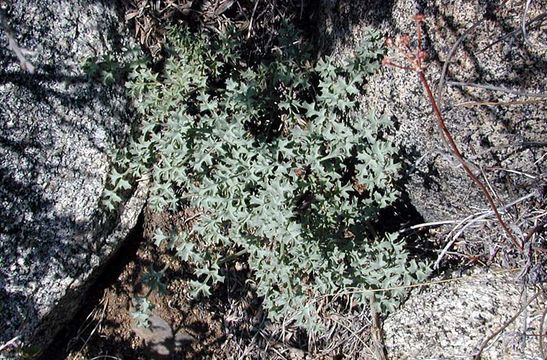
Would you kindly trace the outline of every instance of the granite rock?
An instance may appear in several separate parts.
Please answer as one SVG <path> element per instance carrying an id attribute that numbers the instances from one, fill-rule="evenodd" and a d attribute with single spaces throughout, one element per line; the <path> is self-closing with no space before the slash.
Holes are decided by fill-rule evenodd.
<path id="1" fill-rule="evenodd" d="M 388 317 L 384 324 L 385 344 L 390 359 L 474 359 L 485 340 L 499 331 L 506 323 L 510 324 L 485 344 L 480 359 L 541 359 L 539 341 L 540 324 L 546 301 L 544 292 L 534 299 L 536 292 L 541 290 L 519 285 L 517 279 L 518 273 L 505 271 L 491 272 L 474 271 L 476 272 L 446 279 L 433 279 L 432 282 L 442 281 L 414 291 L 407 302 L 397 311 Z M 517 314 L 517 318 L 513 322 L 508 321 Z"/>
<path id="2" fill-rule="evenodd" d="M 127 140 L 132 120 L 122 84 L 105 85 L 88 77 L 81 64 L 88 58 L 120 53 L 133 46 L 123 27 L 124 23 L 115 2 L 96 0 L 22 0 L 11 3 L 4 9 L 5 19 L 20 47 L 28 50 L 27 59 L 35 68 L 33 73 L 23 71 L 14 52 L 8 48 L 6 33 L 0 30 L 0 200 L 0 345 L 17 336 L 32 354 L 41 351 L 78 308 L 83 294 L 100 267 L 113 255 L 136 222 L 144 201 L 145 188 L 139 188 L 116 215 L 108 214 L 100 207 L 100 199 L 110 167 L 108 154 Z"/>

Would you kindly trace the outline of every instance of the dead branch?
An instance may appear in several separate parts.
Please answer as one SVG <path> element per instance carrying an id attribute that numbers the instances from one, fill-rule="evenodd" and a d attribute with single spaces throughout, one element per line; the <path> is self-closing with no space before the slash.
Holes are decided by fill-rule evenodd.
<path id="1" fill-rule="evenodd" d="M 446 125 L 445 121 L 425 74 L 425 68 L 424 63 L 428 56 L 427 52 L 422 47 L 422 25 L 426 18 L 420 14 L 413 17 L 416 24 L 417 42 L 417 47 L 412 51 L 410 47 L 410 36 L 407 34 L 402 35 L 399 40 L 398 49 L 411 66 L 405 66 L 397 64 L 387 57 L 383 61 L 384 65 L 390 66 L 406 70 L 411 70 L 416 72 L 431 105 L 439 128 L 444 139 L 447 143 L 451 152 L 456 158 L 461 165 L 468 176 L 476 185 L 481 190 L 495 215 L 498 222 L 504 230 L 514 245 L 522 252 L 524 247 L 517 239 L 511 230 L 502 218 L 492 196 L 486 187 L 472 171 L 463 156 Z M 388 46 L 393 45 L 393 41 L 389 39 Z"/>
<path id="2" fill-rule="evenodd" d="M 512 323 L 519 317 L 522 312 L 526 310 L 529 305 L 542 293 L 539 290 L 526 304 L 522 306 L 520 310 L 512 317 L 497 330 L 489 336 L 484 340 L 476 353 L 473 357 L 473 359 L 479 359 L 482 353 L 486 347 L 489 342 L 508 327 Z"/>

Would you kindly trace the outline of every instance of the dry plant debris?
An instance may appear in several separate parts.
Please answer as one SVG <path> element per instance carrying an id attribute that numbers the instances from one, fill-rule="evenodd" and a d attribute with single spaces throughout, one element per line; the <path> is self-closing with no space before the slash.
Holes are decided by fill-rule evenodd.
<path id="1" fill-rule="evenodd" d="M 247 40 L 252 43 L 250 48 L 260 53 L 271 44 L 281 23 L 295 19 L 301 22 L 305 22 L 314 16 L 313 7 L 308 7 L 308 0 L 190 0 L 124 0 L 125 10 L 125 19 L 133 30 L 136 37 L 140 43 L 156 61 L 161 60 L 163 56 L 162 52 L 166 40 L 165 33 L 166 29 L 180 22 L 196 25 L 201 28 L 218 33 L 223 33 L 231 26 L 247 32 Z"/>
<path id="2" fill-rule="evenodd" d="M 409 34 L 402 34 L 396 43 L 390 37 L 386 41 L 387 46 L 396 49 L 396 53 L 406 64 L 399 63 L 390 57 L 384 58 L 384 65 L 410 71 L 416 72 L 431 106 L 439 129 L 446 146 L 476 187 L 480 189 L 490 206 L 490 210 L 481 210 L 461 220 L 450 220 L 418 225 L 413 227 L 453 224 L 453 228 L 446 235 L 445 244 L 435 264 L 436 269 L 447 254 L 464 258 L 468 265 L 480 264 L 485 265 L 489 264 L 498 256 L 506 266 L 514 266 L 516 260 L 523 268 L 521 277 L 532 283 L 543 282 L 546 276 L 544 269 L 546 249 L 545 231 L 547 226 L 547 217 L 545 191 L 547 189 L 546 174 L 542 172 L 535 174 L 502 168 L 484 168 L 472 161 L 478 154 L 466 158 L 460 150 L 449 130 L 442 107 L 443 89 L 445 85 L 475 88 L 483 90 L 500 92 L 530 99 L 522 101 L 517 100 L 508 102 L 498 101 L 476 101 L 471 103 L 457 104 L 457 106 L 500 106 L 542 103 L 547 99 L 547 94 L 535 91 L 519 90 L 498 86 L 468 82 L 446 81 L 449 65 L 454 62 L 453 58 L 457 50 L 471 33 L 478 29 L 484 19 L 471 24 L 450 50 L 444 65 L 435 95 L 426 75 L 428 54 L 423 43 L 423 27 L 426 16 L 418 15 L 412 19 L 416 24 L 416 40 L 412 40 Z M 449 251 L 455 244 L 465 248 L 465 242 L 462 238 L 463 234 L 479 224 L 484 224 L 492 221 L 493 216 L 511 244 L 498 243 L 494 252 L 492 249 L 485 260 L 479 249 L 471 249 L 467 252 Z M 509 203 L 500 203 L 500 197 L 486 175 L 486 171 L 513 173 L 527 178 L 535 184 L 531 192 Z M 525 42 L 526 27 L 531 25 L 523 20 L 521 32 Z M 546 143 L 527 144 L 532 147 L 543 147 Z M 543 19 L 545 14 L 539 14 L 530 23 L 534 24 L 537 18 Z M 538 164 L 542 162 L 545 155 L 536 160 Z M 493 44 L 501 40 L 495 39 Z M 496 233 L 494 228 L 491 233 Z"/>

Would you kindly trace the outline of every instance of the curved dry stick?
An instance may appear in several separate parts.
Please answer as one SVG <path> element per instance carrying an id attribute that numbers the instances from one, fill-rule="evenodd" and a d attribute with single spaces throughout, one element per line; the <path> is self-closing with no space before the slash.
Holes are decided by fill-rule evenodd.
<path id="1" fill-rule="evenodd" d="M 436 91 L 437 98 L 439 101 L 440 107 L 442 107 L 442 94 L 445 83 L 445 79 L 449 64 L 451 59 L 454 55 L 457 49 L 470 33 L 476 29 L 485 19 L 484 18 L 477 21 L 464 31 L 464 33 L 460 36 L 456 42 L 451 48 L 448 54 L 447 60 L 444 63 L 439 80 L 437 84 Z M 499 5 L 500 7 L 505 4 L 509 0 L 503 0 Z"/>
<path id="2" fill-rule="evenodd" d="M 507 93 L 525 97 L 533 97 L 538 98 L 547 99 L 547 93 L 536 93 L 516 90 L 498 86 L 479 84 L 467 82 L 451 81 L 447 81 L 446 84 L 453 86 L 468 87 L 472 87 L 482 89 Z"/>
<path id="3" fill-rule="evenodd" d="M 478 27 L 485 19 L 482 19 L 477 21 L 470 27 L 464 31 L 464 32 L 452 47 L 449 52 L 447 59 L 444 63 L 439 80 L 437 84 L 436 93 L 436 97 L 439 101 L 440 107 L 442 106 L 442 94 L 444 89 L 446 73 L 447 73 L 449 64 L 457 49 L 460 45 L 474 29 Z"/>
<path id="4" fill-rule="evenodd" d="M 500 37 L 496 40 L 476 52 L 477 55 L 484 52 L 500 42 L 510 37 L 515 36 L 523 30 L 519 28 L 504 35 Z M 547 18 L 547 13 L 542 13 L 529 21 L 527 25 L 529 29 L 535 29 L 541 26 L 542 22 Z M 547 44 L 542 43 L 543 46 L 547 46 Z"/>
<path id="5" fill-rule="evenodd" d="M 499 223 L 508 235 L 515 246 L 521 251 L 523 250 L 523 245 L 519 243 L 519 242 L 502 218 L 492 197 L 485 186 L 471 170 L 467 164 L 446 125 L 443 117 L 422 68 L 418 70 L 418 76 L 425 90 L 431 104 L 436 117 L 437 123 L 449 145 L 452 152 L 462 166 L 464 170 L 474 183 L 480 188 L 487 200 Z"/>
<path id="6" fill-rule="evenodd" d="M 422 34 L 422 24 L 425 20 L 424 16 L 420 14 L 413 17 L 416 24 L 416 32 L 418 40 L 418 45 L 413 52 L 410 48 L 410 37 L 407 33 L 401 36 L 399 42 L 399 49 L 401 53 L 412 66 L 404 66 L 394 63 L 388 58 L 384 58 L 383 64 L 407 70 L 412 70 L 416 72 L 430 102 L 439 128 L 443 137 L 452 153 L 457 159 L 470 179 L 476 184 L 483 193 L 494 213 L 498 222 L 507 234 L 514 245 L 522 252 L 524 247 L 516 238 L 511 230 L 502 218 L 494 201 L 487 188 L 471 170 L 460 151 L 447 127 L 443 116 L 425 75 L 425 67 L 423 63 L 427 57 L 427 53 L 423 50 L 421 38 Z M 393 42 L 389 40 L 388 45 Z"/>
<path id="7" fill-rule="evenodd" d="M 489 342 L 495 337 L 508 327 L 511 323 L 515 321 L 523 311 L 527 309 L 527 307 L 542 293 L 539 291 L 525 304 L 527 305 L 522 306 L 520 310 L 496 331 L 486 338 L 482 343 L 480 347 L 475 355 L 473 355 L 473 359 L 480 359 L 481 354 L 484 350 Z"/>

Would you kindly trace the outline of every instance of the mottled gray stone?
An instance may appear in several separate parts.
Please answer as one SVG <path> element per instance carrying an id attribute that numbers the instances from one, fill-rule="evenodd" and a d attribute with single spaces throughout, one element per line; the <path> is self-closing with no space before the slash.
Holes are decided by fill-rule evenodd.
<path id="1" fill-rule="evenodd" d="M 116 7 L 116 2 L 83 0 L 22 0 L 11 3 L 6 10 L 6 18 L 20 46 L 34 52 L 26 57 L 36 67 L 34 75 L 21 70 L 15 54 L 8 49 L 6 35 L 0 30 L 0 229 L 0 344 L 20 335 L 23 345 L 41 350 L 78 308 L 82 293 L 99 267 L 113 254 L 135 223 L 142 207 L 144 195 L 141 188 L 116 215 L 106 215 L 98 204 L 109 169 L 108 153 L 126 141 L 131 123 L 122 85 L 105 86 L 86 77 L 81 65 L 89 57 L 120 52 L 131 45 L 123 29 L 124 22 Z"/>
<path id="2" fill-rule="evenodd" d="M 134 323 L 132 325 L 132 329 L 138 337 L 145 341 L 147 356 L 156 359 L 172 359 L 175 355 L 180 353 L 185 343 L 190 343 L 197 340 L 183 329 L 175 329 L 166 321 L 157 315 L 151 314 L 149 317 L 149 328 L 143 328 Z"/>
<path id="3" fill-rule="evenodd" d="M 455 276 L 451 282 L 432 285 L 413 291 L 409 299 L 399 310 L 387 317 L 384 326 L 386 347 L 390 359 L 472 359 L 477 353 L 483 342 L 503 326 L 534 296 L 537 289 L 520 287 L 516 279 L 518 273 L 503 272 L 477 272 L 460 277 Z M 541 359 L 538 337 L 542 315 L 546 300 L 544 293 L 534 300 L 518 318 L 489 342 L 482 353 L 482 359 Z"/>

